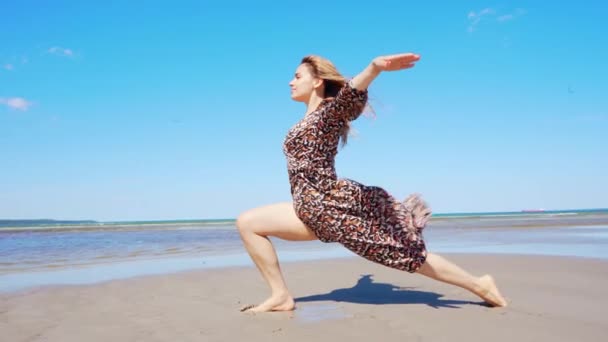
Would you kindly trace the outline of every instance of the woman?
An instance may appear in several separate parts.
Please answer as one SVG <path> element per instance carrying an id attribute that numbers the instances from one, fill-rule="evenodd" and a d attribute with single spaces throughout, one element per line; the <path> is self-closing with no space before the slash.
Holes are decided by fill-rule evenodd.
<path id="1" fill-rule="evenodd" d="M 411 53 L 376 57 L 363 71 L 348 82 L 330 61 L 318 56 L 306 56 L 296 70 L 294 79 L 290 83 L 292 99 L 307 104 L 305 117 L 288 131 L 283 147 L 287 160 L 293 202 L 273 204 L 244 212 L 237 218 L 237 226 L 247 251 L 271 289 L 271 296 L 260 305 L 245 307 L 243 311 L 257 312 L 294 310 L 295 303 L 285 284 L 274 248 L 268 236 L 296 241 L 319 240 L 323 242 L 338 242 L 355 253 L 371 261 L 412 273 L 417 273 L 470 290 L 492 306 L 506 306 L 506 302 L 499 292 L 491 275 L 475 277 L 438 255 L 426 252 L 422 231 L 431 213 L 425 204 L 416 194 L 411 196 L 403 202 L 397 201 L 382 188 L 364 185 L 348 179 L 337 178 L 334 163 L 340 139 L 345 144 L 351 121 L 361 114 L 367 102 L 367 87 L 382 72 L 403 70 L 413 67 L 420 57 Z"/>

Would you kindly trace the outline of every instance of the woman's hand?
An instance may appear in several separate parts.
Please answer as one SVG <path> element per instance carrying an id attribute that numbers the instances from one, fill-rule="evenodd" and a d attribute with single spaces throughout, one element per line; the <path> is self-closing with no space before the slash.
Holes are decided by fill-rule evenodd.
<path id="1" fill-rule="evenodd" d="M 379 71 L 394 71 L 406 69 L 413 67 L 420 58 L 420 56 L 416 54 L 412 53 L 402 53 L 404 54 L 399 54 L 383 56 L 376 57 L 372 62 L 372 66 Z"/>

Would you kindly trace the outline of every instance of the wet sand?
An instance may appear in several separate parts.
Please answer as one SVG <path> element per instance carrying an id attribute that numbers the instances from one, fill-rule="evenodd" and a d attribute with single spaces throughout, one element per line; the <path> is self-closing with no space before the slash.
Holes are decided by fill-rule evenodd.
<path id="1" fill-rule="evenodd" d="M 0 329 L 3 341 L 265 341 L 273 339 L 296 341 L 360 341 L 394 339 L 417 341 L 603 341 L 608 335 L 608 320 L 604 312 L 608 306 L 608 260 L 561 257 L 501 255 L 470 255 L 454 254 L 447 257 L 475 274 L 492 273 L 510 304 L 508 308 L 488 308 L 476 297 L 464 290 L 419 276 L 397 271 L 356 258 L 284 263 L 283 268 L 288 283 L 296 299 L 297 310 L 289 313 L 245 314 L 238 311 L 241 306 L 263 300 L 269 292 L 254 266 L 192 271 L 166 275 L 146 276 L 91 285 L 61 286 L 0 294 Z"/>

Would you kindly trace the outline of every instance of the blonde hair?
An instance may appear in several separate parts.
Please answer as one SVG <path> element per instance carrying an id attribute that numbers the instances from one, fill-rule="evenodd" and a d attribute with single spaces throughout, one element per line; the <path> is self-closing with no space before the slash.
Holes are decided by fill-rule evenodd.
<path id="1" fill-rule="evenodd" d="M 314 77 L 324 80 L 324 91 L 323 98 L 332 98 L 336 96 L 340 90 L 347 83 L 347 79 L 339 72 L 332 62 L 325 58 L 315 55 L 309 55 L 302 59 L 301 63 L 309 66 Z M 351 126 L 350 121 L 346 118 L 344 121 L 344 125 L 340 133 L 341 142 L 343 146 L 347 143 L 348 136 Z"/>

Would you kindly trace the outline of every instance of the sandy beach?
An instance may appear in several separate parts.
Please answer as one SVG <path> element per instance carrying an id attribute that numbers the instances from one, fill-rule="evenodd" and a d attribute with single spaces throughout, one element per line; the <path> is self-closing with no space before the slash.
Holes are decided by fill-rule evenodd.
<path id="1" fill-rule="evenodd" d="M 297 310 L 289 313 L 245 314 L 238 311 L 241 306 L 262 301 L 269 292 L 254 266 L 191 271 L 165 275 L 145 276 L 90 285 L 58 286 L 0 294 L 0 329 L 3 341 L 266 341 L 277 339 L 293 341 L 358 341 L 396 339 L 415 341 L 604 341 L 608 333 L 608 320 L 604 312 L 608 306 L 608 262 L 604 260 L 567 257 L 503 255 L 475 255 L 453 254 L 450 258 L 475 274 L 492 273 L 510 304 L 507 308 L 489 308 L 467 291 L 415 275 L 400 272 L 356 258 L 284 263 L 283 268 L 288 283 L 296 299 Z"/>

